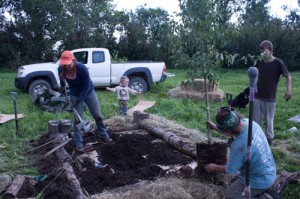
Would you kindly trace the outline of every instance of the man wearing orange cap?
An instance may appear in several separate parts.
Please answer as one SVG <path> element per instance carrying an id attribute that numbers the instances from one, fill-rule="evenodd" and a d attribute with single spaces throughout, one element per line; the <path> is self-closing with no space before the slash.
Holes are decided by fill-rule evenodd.
<path id="1" fill-rule="evenodd" d="M 70 92 L 70 97 L 72 104 L 72 108 L 75 108 L 82 117 L 84 102 L 88 107 L 90 112 L 94 119 L 96 123 L 97 129 L 97 134 L 99 138 L 106 142 L 111 142 L 112 140 L 109 136 L 107 132 L 107 128 L 105 127 L 100 109 L 98 98 L 94 89 L 94 86 L 90 78 L 89 73 L 87 68 L 83 63 L 77 62 L 72 52 L 70 51 L 64 51 L 61 56 L 60 61 L 60 65 L 58 68 L 58 72 L 60 79 L 61 87 L 64 88 L 67 82 L 69 86 Z M 83 140 L 82 135 L 74 124 L 74 131 L 73 140 L 77 151 L 83 152 Z"/>

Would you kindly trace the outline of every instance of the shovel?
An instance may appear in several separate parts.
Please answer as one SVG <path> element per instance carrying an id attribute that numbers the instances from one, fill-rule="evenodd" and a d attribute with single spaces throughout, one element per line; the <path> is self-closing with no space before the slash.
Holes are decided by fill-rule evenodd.
<path id="1" fill-rule="evenodd" d="M 16 129 L 16 135 L 17 135 L 19 134 L 18 121 L 17 113 L 16 102 L 18 96 L 17 92 L 10 92 L 11 98 L 13 100 L 14 110 L 15 117 Z"/>
<path id="2" fill-rule="evenodd" d="M 86 120 L 87 121 L 83 121 L 81 117 L 75 108 L 72 108 L 73 111 L 75 116 L 77 119 L 78 122 L 80 122 L 76 124 L 76 126 L 81 133 L 84 134 L 90 132 L 90 131 L 92 128 L 92 126 L 90 122 Z"/>
<path id="3" fill-rule="evenodd" d="M 38 182 L 42 181 L 48 178 L 48 175 L 41 175 L 33 176 L 29 175 L 25 175 L 23 176 L 29 179 L 32 179 Z"/>
<path id="4" fill-rule="evenodd" d="M 249 106 L 249 117 L 248 134 L 247 147 L 246 170 L 246 185 L 244 190 L 245 196 L 245 198 L 251 198 L 250 179 L 250 157 L 251 153 L 252 135 L 252 131 L 253 111 L 253 104 L 255 96 L 256 82 L 256 80 L 258 76 L 258 69 L 255 67 L 249 67 L 248 71 L 247 71 L 249 78 L 250 82 L 249 98 L 250 105 Z"/>
<path id="5" fill-rule="evenodd" d="M 231 93 L 226 93 L 226 99 L 228 103 L 228 108 L 231 112 L 232 95 Z"/>
<path id="6" fill-rule="evenodd" d="M 80 115 L 75 108 L 72 108 L 72 110 L 75 116 L 78 123 L 76 125 L 77 129 L 83 134 L 90 132 L 92 128 L 92 126 L 90 122 L 86 120 L 87 121 L 83 121 L 83 120 Z M 67 90 L 65 88 L 65 92 L 64 92 L 68 102 L 69 102 L 70 105 L 70 100 L 67 94 Z"/>

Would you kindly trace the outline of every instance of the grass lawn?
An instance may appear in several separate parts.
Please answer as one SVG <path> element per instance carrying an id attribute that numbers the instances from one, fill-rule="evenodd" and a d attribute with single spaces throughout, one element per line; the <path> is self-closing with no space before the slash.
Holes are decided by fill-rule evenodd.
<path id="1" fill-rule="evenodd" d="M 30 150 L 29 141 L 37 138 L 47 130 L 48 127 L 47 120 L 72 119 L 71 113 L 54 114 L 41 111 L 31 104 L 31 97 L 27 94 L 18 90 L 14 86 L 15 73 L 0 73 L 0 83 L 1 87 L 0 92 L 0 112 L 4 114 L 14 114 L 13 103 L 9 93 L 12 91 L 18 91 L 17 106 L 17 113 L 25 113 L 25 118 L 19 120 L 19 135 L 15 135 L 16 131 L 15 122 L 13 121 L 0 125 L 0 145 L 6 146 L 0 150 L 0 173 L 4 172 L 8 173 L 12 176 L 19 173 L 30 175 L 37 173 L 33 166 L 35 160 L 26 157 L 24 152 Z M 291 172 L 300 171 L 300 123 L 296 123 L 288 121 L 289 118 L 299 114 L 300 91 L 299 87 L 300 83 L 300 72 L 292 72 L 292 86 L 293 98 L 286 103 L 283 98 L 285 90 L 285 79 L 281 78 L 279 85 L 277 96 L 277 106 L 274 123 L 275 133 L 275 142 L 272 148 L 277 166 L 278 171 L 286 170 Z M 185 71 L 173 70 L 167 70 L 177 75 L 169 78 L 164 82 L 150 86 L 150 92 L 135 96 L 132 95 L 128 106 L 133 107 L 140 99 L 154 101 L 157 103 L 146 112 L 159 115 L 183 125 L 188 128 L 197 129 L 204 133 L 207 132 L 206 127 L 206 108 L 205 101 L 199 101 L 188 99 L 181 99 L 169 98 L 167 94 L 169 90 L 173 88 L 187 78 Z M 223 69 L 218 72 L 220 78 L 219 87 L 225 92 L 232 93 L 233 97 L 237 95 L 247 87 L 249 83 L 249 79 L 247 74 L 247 70 L 227 70 Z M 99 88 L 97 92 L 100 102 L 102 113 L 105 119 L 109 118 L 118 114 L 118 106 L 116 94 Z M 300 189 L 299 184 L 293 184 L 286 187 L 283 192 L 285 198 L 300 198 Z M 211 118 L 213 121 L 217 108 L 221 106 L 228 106 L 225 98 L 223 102 L 210 102 L 209 105 Z M 247 108 L 238 111 L 248 118 L 248 105 Z M 299 130 L 292 132 L 287 130 L 295 126 Z M 219 134 L 213 132 L 212 136 L 219 137 Z M 84 116 L 92 118 L 88 113 Z"/>

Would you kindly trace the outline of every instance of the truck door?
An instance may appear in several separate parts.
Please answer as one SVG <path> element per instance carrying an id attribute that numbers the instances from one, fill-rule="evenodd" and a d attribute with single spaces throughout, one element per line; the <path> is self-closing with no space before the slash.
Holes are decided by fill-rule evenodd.
<path id="1" fill-rule="evenodd" d="M 90 76 L 95 87 L 109 86 L 111 77 L 110 79 L 111 74 L 110 65 L 110 57 L 106 57 L 105 51 L 101 50 L 86 50 L 88 51 L 74 52 L 74 55 L 78 61 L 83 63 L 88 67 Z"/>

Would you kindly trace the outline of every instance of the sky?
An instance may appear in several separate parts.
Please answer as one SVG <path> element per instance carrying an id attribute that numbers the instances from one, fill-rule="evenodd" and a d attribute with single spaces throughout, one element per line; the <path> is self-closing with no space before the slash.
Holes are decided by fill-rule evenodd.
<path id="1" fill-rule="evenodd" d="M 169 14 L 172 15 L 174 11 L 179 12 L 180 10 L 178 6 L 179 3 L 178 0 L 114 0 L 114 4 L 118 5 L 117 6 L 116 9 L 119 10 L 132 10 L 134 11 L 137 7 L 146 5 L 145 7 L 148 8 L 158 8 L 156 7 L 162 8 L 168 11 Z M 281 8 L 282 5 L 286 5 L 291 8 L 297 8 L 298 6 L 297 0 L 271 0 L 269 4 L 270 8 L 271 6 L 270 14 L 275 17 L 279 17 L 283 19 L 287 13 L 282 9 Z"/>

